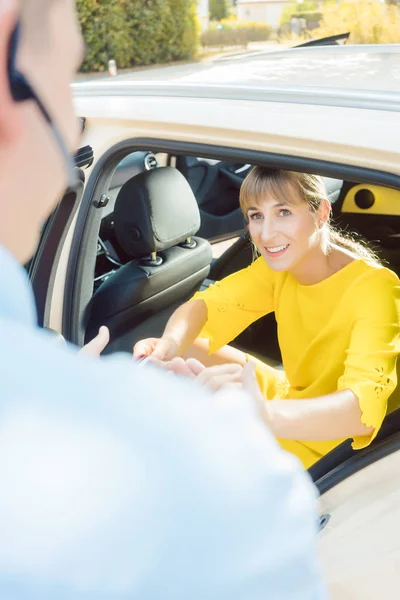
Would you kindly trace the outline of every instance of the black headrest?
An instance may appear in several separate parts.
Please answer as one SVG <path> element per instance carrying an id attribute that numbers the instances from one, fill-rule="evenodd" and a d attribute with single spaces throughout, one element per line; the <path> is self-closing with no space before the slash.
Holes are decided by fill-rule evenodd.
<path id="1" fill-rule="evenodd" d="M 195 197 L 189 184 L 183 175 L 176 169 L 169 167 L 160 167 L 137 175 L 125 183 L 121 189 L 116 200 L 114 212 L 115 233 L 118 241 L 122 248 L 129 256 L 138 258 L 146 256 L 152 253 L 164 250 L 183 242 L 189 237 L 196 233 L 200 227 L 200 216 L 198 207 Z"/>

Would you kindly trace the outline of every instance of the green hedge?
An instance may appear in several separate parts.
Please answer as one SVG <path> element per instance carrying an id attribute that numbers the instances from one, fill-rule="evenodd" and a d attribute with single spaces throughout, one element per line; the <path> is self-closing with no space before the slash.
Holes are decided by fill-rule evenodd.
<path id="1" fill-rule="evenodd" d="M 190 58 L 196 54 L 198 43 L 198 27 L 196 11 L 197 0 L 77 0 L 78 13 L 87 50 L 86 56 L 81 71 L 103 71 L 107 69 L 108 60 L 115 59 L 118 67 L 123 68 Z"/>
<path id="2" fill-rule="evenodd" d="M 202 33 L 200 40 L 203 47 L 245 46 L 250 42 L 261 41 L 266 41 L 270 38 L 272 31 L 272 27 L 266 23 L 247 22 L 230 19 L 219 22 L 211 22 L 209 28 Z"/>

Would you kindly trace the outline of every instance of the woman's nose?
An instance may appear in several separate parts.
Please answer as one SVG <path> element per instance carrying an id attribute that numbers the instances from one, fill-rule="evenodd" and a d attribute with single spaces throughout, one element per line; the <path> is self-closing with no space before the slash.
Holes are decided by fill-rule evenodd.
<path id="1" fill-rule="evenodd" d="M 263 225 L 261 233 L 261 238 L 264 243 L 271 241 L 274 237 L 275 233 L 275 228 L 271 220 L 264 219 Z"/>

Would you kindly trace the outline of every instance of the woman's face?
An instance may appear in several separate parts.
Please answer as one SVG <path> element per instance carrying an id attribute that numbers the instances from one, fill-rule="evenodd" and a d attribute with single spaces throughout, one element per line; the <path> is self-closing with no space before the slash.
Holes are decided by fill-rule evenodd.
<path id="1" fill-rule="evenodd" d="M 290 204 L 286 204 L 284 199 L 279 200 L 268 194 L 257 204 L 248 208 L 247 214 L 249 222 L 249 232 L 259 252 L 274 271 L 283 271 L 294 272 L 300 265 L 304 267 L 307 259 L 311 259 L 321 252 L 321 239 L 317 213 L 312 213 L 308 204 L 302 200 L 297 192 L 293 191 Z"/>

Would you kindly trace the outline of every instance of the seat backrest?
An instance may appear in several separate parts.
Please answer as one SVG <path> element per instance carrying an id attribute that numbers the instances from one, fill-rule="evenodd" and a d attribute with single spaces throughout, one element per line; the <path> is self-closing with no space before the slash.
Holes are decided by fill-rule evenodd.
<path id="1" fill-rule="evenodd" d="M 181 173 L 171 167 L 161 167 L 137 175 L 123 185 L 116 200 L 114 215 L 115 235 L 124 253 L 131 259 L 100 286 L 88 306 L 86 339 L 93 337 L 100 325 L 108 325 L 112 339 L 106 352 L 125 351 L 131 352 L 133 344 L 143 337 L 160 335 L 170 315 L 176 307 L 190 298 L 208 274 L 212 258 L 211 245 L 205 240 L 193 236 L 200 227 L 200 216 L 196 200 L 188 183 Z"/>

